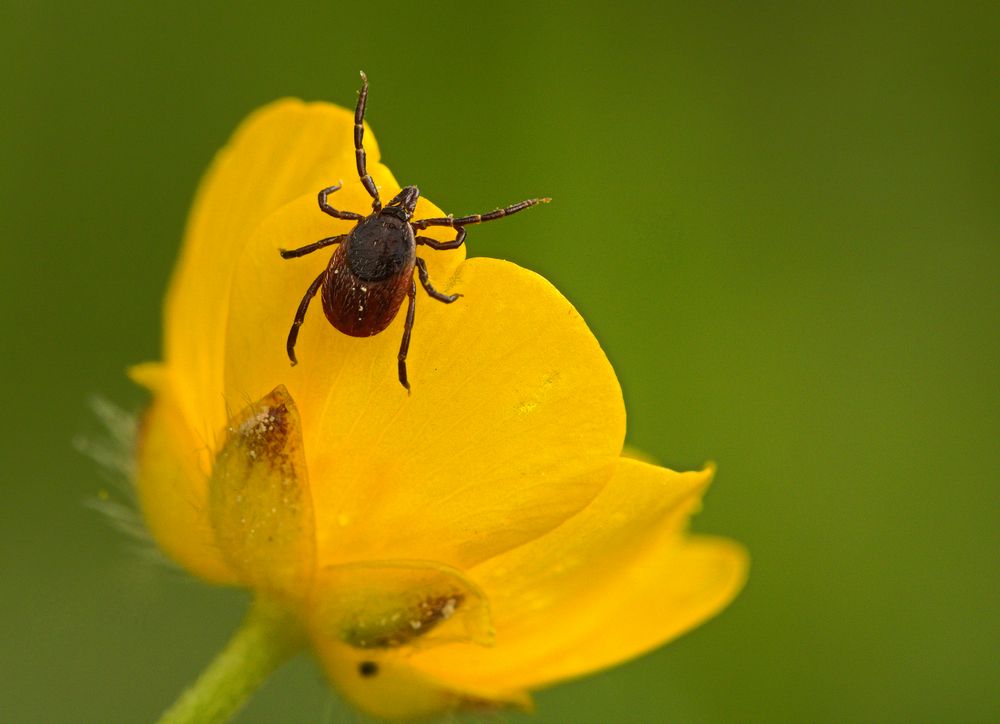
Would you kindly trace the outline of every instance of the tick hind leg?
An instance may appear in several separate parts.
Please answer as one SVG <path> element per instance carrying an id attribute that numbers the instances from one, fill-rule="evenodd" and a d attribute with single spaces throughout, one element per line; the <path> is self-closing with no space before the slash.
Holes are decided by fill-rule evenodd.
<path id="1" fill-rule="evenodd" d="M 454 294 L 448 295 L 437 291 L 431 284 L 425 261 L 417 256 L 416 263 L 421 284 L 430 297 L 445 303 L 452 303 L 462 296 L 461 294 Z"/>
<path id="2" fill-rule="evenodd" d="M 403 335 L 398 356 L 398 373 L 399 381 L 409 394 L 410 386 L 407 376 L 406 361 L 415 315 L 416 283 L 411 278 L 411 284 L 408 293 L 408 306 Z"/>
<path id="3" fill-rule="evenodd" d="M 294 350 L 300 326 L 303 324 L 307 309 L 311 301 L 323 283 L 327 275 L 327 270 L 324 270 L 311 284 L 301 301 L 297 310 L 287 339 L 286 350 L 292 366 L 296 365 L 297 361 Z"/>
<path id="4" fill-rule="evenodd" d="M 362 83 L 355 114 L 354 140 L 355 144 L 357 169 L 360 180 L 364 187 L 373 198 L 373 211 L 379 211 L 382 207 L 378 190 L 371 176 L 367 173 L 366 164 L 366 155 L 363 145 L 363 137 L 364 131 L 363 122 L 366 106 L 368 83 L 365 73 L 361 72 Z"/>

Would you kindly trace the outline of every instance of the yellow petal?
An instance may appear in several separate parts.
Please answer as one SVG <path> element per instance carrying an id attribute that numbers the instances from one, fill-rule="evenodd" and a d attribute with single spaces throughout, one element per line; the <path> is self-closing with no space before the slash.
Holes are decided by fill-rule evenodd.
<path id="1" fill-rule="evenodd" d="M 227 430 L 227 438 L 216 457 L 209 485 L 209 510 L 219 549 L 246 586 L 294 599 L 304 598 L 311 585 L 315 562 L 315 536 L 309 479 L 302 447 L 301 423 L 294 403 L 284 387 L 280 386 L 233 417 Z"/>
<path id="2" fill-rule="evenodd" d="M 438 265 L 431 279 L 438 289 L 465 295 L 453 304 L 441 304 L 419 290 L 409 363 L 412 396 L 397 381 L 396 358 L 404 322 L 402 313 L 385 331 L 369 339 L 344 336 L 327 323 L 316 301 L 299 335 L 298 366 L 291 368 L 283 346 L 295 308 L 309 283 L 324 267 L 326 259 L 293 264 L 279 258 L 276 249 L 300 243 L 303 231 L 291 213 L 266 220 L 239 263 L 232 295 L 233 314 L 228 332 L 227 400 L 251 398 L 283 382 L 299 404 L 314 491 L 321 564 L 363 559 L 421 558 L 461 568 L 529 540 L 559 524 L 591 501 L 610 476 L 624 437 L 624 407 L 616 377 L 599 345 L 576 310 L 544 278 L 509 263 L 487 259 L 465 260 L 449 278 Z M 429 261 L 443 256 L 429 251 Z"/>
<path id="3" fill-rule="evenodd" d="M 320 189 L 342 181 L 359 189 L 353 145 L 353 111 L 327 104 L 282 100 L 258 110 L 243 122 L 226 147 L 218 154 L 202 182 L 190 216 L 182 252 L 172 280 L 165 308 L 165 357 L 176 378 L 181 408 L 197 436 L 209 439 L 226 425 L 226 410 L 222 400 L 225 327 L 229 312 L 230 287 L 236 262 L 260 221 L 298 197 L 311 196 L 311 215 L 324 221 L 322 237 L 342 232 L 344 224 L 320 212 L 315 199 Z M 365 134 L 369 171 L 376 183 L 394 194 L 398 187 L 390 172 L 378 162 L 379 150 L 371 132 Z M 370 198 L 354 210 L 370 211 Z M 261 301 L 270 303 L 268 295 L 262 294 Z M 335 193 L 330 203 L 340 205 Z M 300 239 L 303 244 L 317 239 Z"/>
<path id="4" fill-rule="evenodd" d="M 151 534 L 163 551 L 188 570 L 202 578 L 219 583 L 230 584 L 237 582 L 237 575 L 221 556 L 208 515 L 206 483 L 210 467 L 210 441 L 194 437 L 179 408 L 174 384 L 162 364 L 147 364 L 132 368 L 129 373 L 135 381 L 149 388 L 154 396 L 153 403 L 143 419 L 138 438 L 136 488 L 141 509 Z"/>
<path id="5" fill-rule="evenodd" d="M 499 692 L 536 687 L 610 666 L 644 653 L 691 629 L 723 608 L 739 591 L 746 576 L 747 558 L 741 546 L 725 540 L 699 537 L 688 540 L 679 534 L 689 514 L 698 504 L 712 471 L 680 474 L 624 458 L 612 481 L 590 507 L 548 535 L 479 566 L 468 574 L 487 592 L 494 615 L 496 646 L 490 649 L 452 645 L 420 653 L 412 662 L 423 672 L 456 687 L 496 687 Z"/>

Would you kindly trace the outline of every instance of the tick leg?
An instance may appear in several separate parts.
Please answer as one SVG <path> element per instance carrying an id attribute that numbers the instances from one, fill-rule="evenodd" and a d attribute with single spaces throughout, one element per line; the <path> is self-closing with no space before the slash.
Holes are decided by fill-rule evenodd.
<path id="1" fill-rule="evenodd" d="M 324 270 L 311 284 L 301 301 L 296 313 L 287 339 L 286 350 L 292 366 L 297 365 L 297 361 L 294 351 L 299 329 L 303 323 L 308 306 L 327 276 L 327 270 Z"/>
<path id="2" fill-rule="evenodd" d="M 300 257 L 334 244 L 342 242 L 348 235 L 341 235 L 322 239 L 314 243 L 298 248 L 290 250 L 280 249 L 279 252 L 282 258 L 287 259 Z"/>
<path id="3" fill-rule="evenodd" d="M 330 194 L 339 190 L 343 184 L 339 183 L 333 186 L 328 187 L 320 191 L 318 195 L 318 201 L 320 209 L 324 212 L 338 219 L 358 221 L 365 217 L 354 212 L 344 211 L 339 211 L 328 204 L 327 199 Z"/>
<path id="4" fill-rule="evenodd" d="M 410 390 L 410 385 L 407 378 L 406 359 L 410 342 L 411 332 L 414 324 L 415 310 L 416 286 L 415 282 L 411 278 L 411 284 L 408 293 L 409 300 L 403 335 L 398 356 L 398 372 L 399 380 L 403 387 L 409 392 Z"/>
<path id="5" fill-rule="evenodd" d="M 549 203 L 551 198 L 542 198 L 540 199 L 529 199 L 486 214 L 478 214 L 457 218 L 445 217 L 425 219 L 412 222 L 412 226 L 418 230 L 433 226 L 461 227 L 466 225 L 482 223 L 502 218 L 513 214 L 540 203 Z"/>
<path id="6" fill-rule="evenodd" d="M 365 73 L 361 72 L 362 83 L 355 114 L 355 120 L 354 137 L 356 152 L 357 171 L 363 185 L 373 199 L 373 211 L 379 211 L 382 207 L 378 190 L 371 176 L 367 174 L 366 163 L 366 156 L 363 144 L 363 136 L 364 132 L 363 123 L 367 97 L 368 83 Z"/>
<path id="7" fill-rule="evenodd" d="M 463 227 L 459 227 L 457 235 L 454 240 L 447 242 L 441 242 L 428 237 L 416 236 L 416 243 L 426 245 L 435 250 L 449 250 L 458 248 L 463 244 L 466 236 L 466 231 Z"/>
<path id="8" fill-rule="evenodd" d="M 451 303 L 455 301 L 462 295 L 458 294 L 447 295 L 437 291 L 432 285 L 430 281 L 425 261 L 417 256 L 416 263 L 421 283 L 428 295 L 437 300 L 446 303 Z"/>

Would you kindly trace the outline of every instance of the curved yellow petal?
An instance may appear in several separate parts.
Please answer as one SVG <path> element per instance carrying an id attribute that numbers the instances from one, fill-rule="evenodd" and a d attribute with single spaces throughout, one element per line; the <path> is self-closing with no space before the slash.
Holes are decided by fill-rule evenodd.
<path id="1" fill-rule="evenodd" d="M 745 550 L 733 541 L 699 536 L 681 542 L 675 546 L 662 545 L 649 553 L 645 560 L 628 568 L 621 576 L 606 582 L 604 594 L 587 603 L 591 607 L 584 616 L 551 618 L 549 623 L 559 623 L 556 631 L 522 631 L 521 636 L 501 639 L 495 649 L 496 657 L 474 655 L 471 659 L 455 658 L 449 662 L 448 669 L 472 664 L 476 682 L 480 679 L 513 688 L 521 686 L 532 689 L 620 664 L 657 648 L 692 629 L 718 613 L 732 601 L 744 584 L 748 563 Z M 490 665 L 485 664 L 486 658 L 494 658 Z M 443 679 L 454 685 L 453 679 Z"/>
<path id="2" fill-rule="evenodd" d="M 612 481 L 590 507 L 548 535 L 478 566 L 468 574 L 487 591 L 494 614 L 496 646 L 490 649 L 453 645 L 418 654 L 412 661 L 422 672 L 456 687 L 496 687 L 500 691 L 534 688 L 610 666 L 644 653 L 689 630 L 721 610 L 737 594 L 746 576 L 747 560 L 743 548 L 727 540 L 699 537 L 689 539 L 680 534 L 690 512 L 696 507 L 713 471 L 681 474 L 624 458 Z"/>
<path id="3" fill-rule="evenodd" d="M 220 553 L 208 512 L 207 482 L 211 466 L 210 449 L 214 442 L 195 438 L 177 404 L 176 387 L 165 368 L 158 364 L 146 364 L 132 368 L 129 373 L 134 380 L 150 389 L 153 394 L 153 403 L 143 418 L 138 437 L 136 486 L 139 503 L 150 533 L 164 552 L 195 575 L 217 583 L 236 584 L 239 578 Z"/>
<path id="4" fill-rule="evenodd" d="M 608 480 L 622 446 L 625 417 L 619 382 L 598 343 L 572 305 L 542 277 L 507 262 L 481 258 L 463 261 L 450 276 L 436 252 L 428 252 L 436 288 L 465 295 L 454 304 L 441 304 L 419 290 L 409 363 L 412 394 L 408 395 L 397 380 L 396 359 L 404 321 L 401 313 L 385 331 L 371 338 L 349 338 L 328 325 L 316 301 L 300 331 L 297 367 L 290 367 L 283 344 L 298 300 L 327 260 L 293 264 L 279 258 L 276 249 L 298 244 L 310 219 L 288 211 L 265 221 L 237 268 L 231 304 L 241 312 L 232 315 L 228 333 L 226 399 L 253 398 L 283 382 L 299 404 L 314 491 L 320 564 L 368 559 L 423 558 L 462 568 L 539 536 L 588 504 Z"/>

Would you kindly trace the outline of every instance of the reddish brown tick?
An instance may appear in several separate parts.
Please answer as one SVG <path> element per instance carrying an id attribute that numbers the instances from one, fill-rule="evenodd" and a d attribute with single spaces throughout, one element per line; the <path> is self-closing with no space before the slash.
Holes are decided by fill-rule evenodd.
<path id="1" fill-rule="evenodd" d="M 456 249 L 465 242 L 465 226 L 499 219 L 540 203 L 549 202 L 548 198 L 526 200 L 492 212 L 455 218 L 450 216 L 411 221 L 420 192 L 416 186 L 406 186 L 383 208 L 378 189 L 366 168 L 366 157 L 363 145 L 363 124 L 368 86 L 366 75 L 362 73 L 362 83 L 355 114 L 354 140 L 358 175 L 363 186 L 373 199 L 370 215 L 335 209 L 328 204 L 328 196 L 341 188 L 340 183 L 321 190 L 318 195 L 319 209 L 333 217 L 358 222 L 349 233 L 323 239 L 300 248 L 279 251 L 283 259 L 297 258 L 332 245 L 338 245 L 325 268 L 310 285 L 299 305 L 287 339 L 287 352 L 293 366 L 297 363 L 294 347 L 309 304 L 316 293 L 320 291 L 323 310 L 329 322 L 338 330 L 350 336 L 367 337 L 383 331 L 395 318 L 405 297 L 410 298 L 398 357 L 399 382 L 408 390 L 406 359 L 414 321 L 416 286 L 413 276 L 415 266 L 422 286 L 433 299 L 450 304 L 462 295 L 439 293 L 431 284 L 424 260 L 416 256 L 416 245 L 424 245 L 436 250 Z M 457 228 L 456 239 L 444 242 L 418 235 L 420 231 L 434 225 Z"/>

